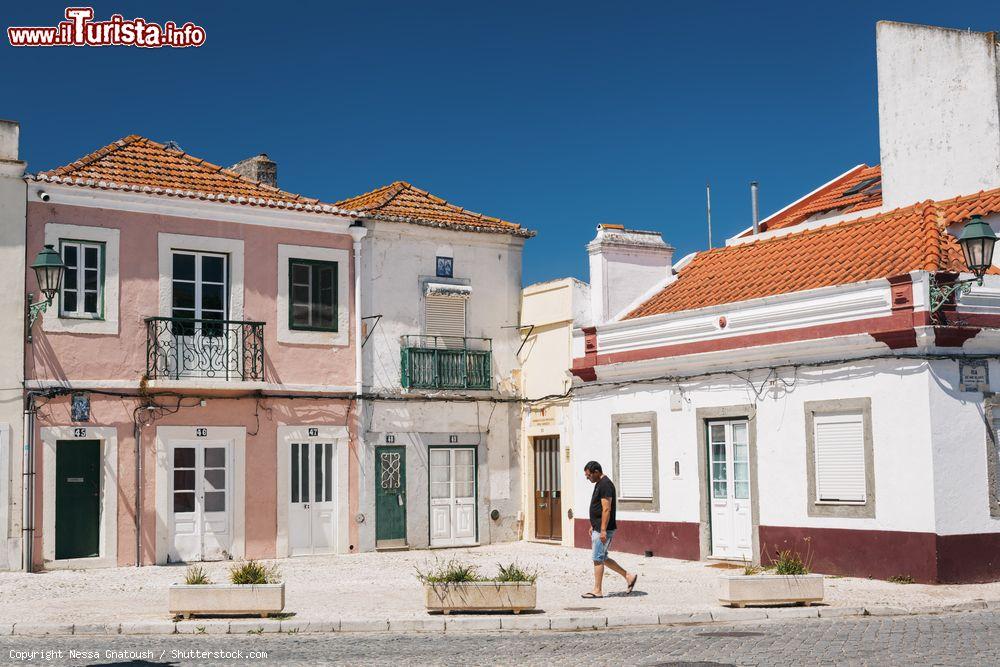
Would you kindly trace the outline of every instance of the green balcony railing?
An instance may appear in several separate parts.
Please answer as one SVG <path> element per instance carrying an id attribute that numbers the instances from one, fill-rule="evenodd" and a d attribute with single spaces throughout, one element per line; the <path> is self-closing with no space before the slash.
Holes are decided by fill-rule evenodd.
<path id="1" fill-rule="evenodd" d="M 491 339 L 443 336 L 408 335 L 401 338 L 401 383 L 404 388 L 413 389 L 468 389 L 487 390 L 491 388 Z"/>

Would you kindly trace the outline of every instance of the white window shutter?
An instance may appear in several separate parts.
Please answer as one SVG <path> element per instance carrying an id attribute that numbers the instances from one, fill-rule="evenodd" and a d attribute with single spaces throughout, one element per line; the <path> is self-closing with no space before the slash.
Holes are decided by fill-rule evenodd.
<path id="1" fill-rule="evenodd" d="M 466 298 L 461 298 L 430 295 L 425 295 L 425 335 L 432 336 L 465 337 L 466 333 Z"/>
<path id="2" fill-rule="evenodd" d="M 621 499 L 638 500 L 653 500 L 654 483 L 652 469 L 653 455 L 652 428 L 650 423 L 640 423 L 638 424 L 623 424 L 618 426 L 618 492 Z"/>
<path id="3" fill-rule="evenodd" d="M 866 478 L 863 416 L 859 413 L 834 415 L 818 415 L 814 418 L 815 432 L 815 464 L 817 501 L 866 502 Z"/>

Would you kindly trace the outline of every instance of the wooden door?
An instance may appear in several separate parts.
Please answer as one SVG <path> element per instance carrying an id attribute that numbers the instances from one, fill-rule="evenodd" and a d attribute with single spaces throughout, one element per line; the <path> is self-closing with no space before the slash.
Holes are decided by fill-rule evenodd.
<path id="1" fill-rule="evenodd" d="M 535 539 L 562 540 L 561 524 L 561 481 L 559 461 L 559 441 L 558 436 L 534 438 L 535 470 Z"/>

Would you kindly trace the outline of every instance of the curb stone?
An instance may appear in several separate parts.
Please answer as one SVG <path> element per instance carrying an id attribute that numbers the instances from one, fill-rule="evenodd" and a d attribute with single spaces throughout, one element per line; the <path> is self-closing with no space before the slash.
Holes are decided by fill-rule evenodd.
<path id="1" fill-rule="evenodd" d="M 120 624 L 76 624 L 73 628 L 73 635 L 117 635 L 120 631 Z"/>
<path id="2" fill-rule="evenodd" d="M 905 608 L 896 606 L 873 606 L 871 607 L 866 607 L 867 615 L 874 616 L 888 616 L 907 615 L 911 612 Z"/>
<path id="3" fill-rule="evenodd" d="M 277 620 L 259 619 L 261 620 L 234 620 L 229 622 L 229 634 L 272 633 L 280 632 L 281 628 L 281 623 Z"/>
<path id="4" fill-rule="evenodd" d="M 14 624 L 8 624 L 0 624 L 0 636 L 8 636 L 13 634 L 13 630 Z"/>
<path id="5" fill-rule="evenodd" d="M 502 630 L 547 630 L 551 629 L 551 622 L 550 618 L 545 616 L 525 615 L 507 617 L 505 616 L 500 618 Z"/>
<path id="6" fill-rule="evenodd" d="M 705 612 L 699 612 L 688 614 L 681 613 L 663 614 L 659 614 L 659 625 L 688 625 L 712 622 L 711 612 Z"/>
<path id="7" fill-rule="evenodd" d="M 175 623 L 176 632 L 180 634 L 227 634 L 229 630 L 230 621 L 206 620 L 186 620 Z"/>
<path id="8" fill-rule="evenodd" d="M 609 627 L 654 626 L 659 624 L 659 616 L 655 613 L 641 613 L 639 614 L 616 616 L 608 616 L 606 625 Z"/>
<path id="9" fill-rule="evenodd" d="M 551 619 L 551 630 L 558 631 L 591 630 L 603 629 L 607 627 L 607 617 L 555 617 Z"/>
<path id="10" fill-rule="evenodd" d="M 35 636 L 54 635 L 72 635 L 74 626 L 71 624 L 43 624 L 15 623 L 12 634 L 19 635 L 31 635 Z"/>
<path id="11" fill-rule="evenodd" d="M 659 625 L 674 626 L 705 624 L 729 624 L 734 622 L 771 620 L 776 621 L 804 618 L 835 618 L 873 616 L 927 615 L 1000 609 L 1000 600 L 975 600 L 945 605 L 927 605 L 909 608 L 887 605 L 864 607 L 788 607 L 737 609 L 726 608 L 690 613 L 661 613 L 647 612 L 625 615 L 599 616 L 562 616 L 550 617 L 540 614 L 512 616 L 448 617 L 412 617 L 389 620 L 357 618 L 321 621 L 260 619 L 157 621 L 139 621 L 116 624 L 84 624 L 0 623 L 0 636 L 21 635 L 41 636 L 52 635 L 96 635 L 241 634 L 260 629 L 265 633 L 399 632 L 524 631 L 544 630 L 563 631 L 579 631 Z"/>
<path id="12" fill-rule="evenodd" d="M 836 618 L 854 616 L 865 616 L 866 612 L 864 607 L 820 607 L 818 610 L 819 617 L 824 618 Z"/>
<path id="13" fill-rule="evenodd" d="M 174 634 L 176 630 L 174 621 L 143 621 L 137 622 L 122 623 L 120 627 L 120 633 L 124 635 L 168 634 Z"/>

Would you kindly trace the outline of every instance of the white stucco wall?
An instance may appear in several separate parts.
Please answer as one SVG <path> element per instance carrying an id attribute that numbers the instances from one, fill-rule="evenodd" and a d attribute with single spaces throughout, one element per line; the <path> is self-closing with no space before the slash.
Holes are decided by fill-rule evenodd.
<path id="1" fill-rule="evenodd" d="M 370 336 L 362 351 L 365 392 L 400 396 L 400 336 L 423 333 L 424 282 L 450 282 L 436 278 L 436 256 L 451 256 L 454 260 L 454 280 L 472 288 L 466 311 L 466 336 L 492 339 L 492 392 L 433 392 L 439 398 L 464 394 L 480 398 L 479 402 L 366 401 L 362 420 L 365 446 L 360 493 L 361 511 L 371 518 L 360 526 L 360 549 L 369 550 L 375 547 L 374 463 L 371 457 L 375 445 L 384 443 L 385 433 L 397 434 L 396 444 L 407 444 L 407 536 L 413 546 L 424 546 L 428 543 L 426 446 L 428 441 L 458 433 L 462 442 L 474 437 L 479 445 L 479 536 L 482 543 L 516 539 L 520 494 L 520 406 L 515 403 L 493 403 L 490 398 L 517 396 L 520 390 L 519 365 L 515 355 L 521 341 L 517 328 L 519 324 L 523 239 L 507 235 L 461 232 L 401 223 L 366 221 L 369 233 L 362 243 L 362 316 L 382 315 L 373 332 L 374 320 L 366 320 Z M 488 517 L 493 508 L 501 512 L 497 522 Z M 402 438 L 407 433 L 421 435 Z"/>
<path id="2" fill-rule="evenodd" d="M 877 26 L 878 98 L 883 198 L 884 209 L 888 210 L 928 199 L 942 199 L 1000 187 L 1000 103 L 998 99 L 998 47 L 992 34 L 882 21 Z"/>
<path id="3" fill-rule="evenodd" d="M 701 499 L 698 462 L 698 424 L 696 409 L 755 403 L 757 424 L 759 515 L 761 525 L 803 527 L 872 529 L 931 532 L 936 527 L 928 404 L 928 371 L 924 361 L 879 360 L 820 369 L 785 369 L 773 389 L 765 388 L 759 401 L 747 382 L 731 376 L 714 376 L 706 380 L 682 383 L 679 411 L 671 408 L 671 394 L 679 392 L 677 383 L 598 391 L 581 391 L 573 399 L 574 468 L 581 468 L 588 459 L 598 460 L 614 480 L 611 456 L 611 414 L 652 411 L 657 414 L 660 504 L 659 512 L 618 512 L 621 519 L 699 522 Z M 871 399 L 876 505 L 876 518 L 809 517 L 807 513 L 805 402 L 866 397 Z M 577 517 L 587 517 L 591 485 L 579 484 L 573 501 Z M 755 373 L 752 380 L 758 390 L 767 385 L 765 373 Z M 674 476 L 674 461 L 680 462 L 680 476 Z"/>
<path id="4" fill-rule="evenodd" d="M 25 288 L 24 281 L 26 210 L 26 185 L 22 177 L 26 164 L 17 159 L 18 129 L 16 122 L 2 121 L 0 125 L 0 263 L 6 274 L 5 289 L 0 292 L 0 311 L 8 316 L 0 319 L 0 347 L 4 352 L 0 357 L 0 434 L 0 569 L 18 569 L 20 565 L 21 521 L 21 477 L 23 430 L 23 371 Z"/>
<path id="5" fill-rule="evenodd" d="M 959 392 L 959 364 L 953 361 L 935 361 L 929 384 L 929 414 L 931 422 L 933 447 L 936 533 L 944 535 L 999 532 L 1000 519 L 990 516 L 990 493 L 1000 493 L 1000 489 L 989 489 L 987 461 L 987 448 L 992 445 L 987 434 L 987 415 L 984 411 L 984 395 L 980 392 Z M 1000 362 L 989 361 L 990 386 L 993 392 L 1000 391 Z"/>

